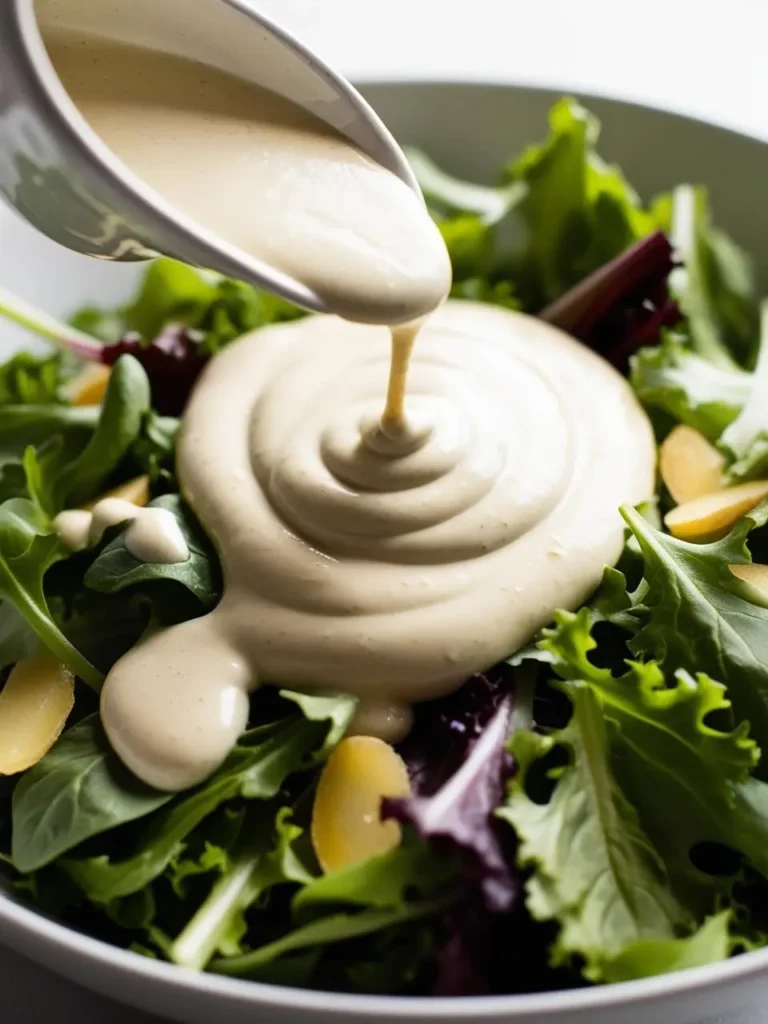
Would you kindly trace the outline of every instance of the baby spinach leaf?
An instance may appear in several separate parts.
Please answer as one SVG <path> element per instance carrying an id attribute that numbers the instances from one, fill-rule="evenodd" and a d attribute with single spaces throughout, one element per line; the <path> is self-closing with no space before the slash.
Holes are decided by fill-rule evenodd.
<path id="1" fill-rule="evenodd" d="M 353 699 L 342 697 L 313 698 L 314 721 L 298 715 L 251 730 L 244 734 L 223 765 L 203 786 L 176 799 L 174 803 L 146 823 L 146 827 L 137 839 L 135 852 L 124 860 L 113 860 L 108 856 L 63 860 L 60 864 L 93 902 L 102 903 L 136 892 L 158 877 L 182 848 L 185 839 L 204 819 L 225 802 L 237 798 L 269 800 L 277 795 L 288 776 L 307 767 L 315 754 L 326 746 L 329 733 L 342 718 L 348 724 L 355 706 Z M 324 717 L 320 717 L 321 701 L 325 708 Z"/>
<path id="2" fill-rule="evenodd" d="M 36 871 L 89 838 L 147 815 L 172 800 L 171 794 L 162 793 L 145 786 L 125 769 L 111 750 L 99 723 L 98 716 L 94 715 L 68 730 L 42 760 L 22 776 L 13 794 L 12 809 L 13 820 L 12 857 L 15 868 L 23 873 Z"/>
<path id="3" fill-rule="evenodd" d="M 168 564 L 142 562 L 129 551 L 125 544 L 125 532 L 121 533 L 100 552 L 86 573 L 84 581 L 86 586 L 103 593 L 115 593 L 128 587 L 160 580 L 177 582 L 184 586 L 205 606 L 210 608 L 218 601 L 221 586 L 218 562 L 214 552 L 191 511 L 178 494 L 169 494 L 153 500 L 150 506 L 167 509 L 176 518 L 189 550 L 189 556 L 185 562 Z"/>
<path id="4" fill-rule="evenodd" d="M 560 931 L 552 952 L 552 964 L 560 964 L 576 955 L 583 957 L 585 977 L 599 981 L 604 960 L 613 958 L 638 940 L 676 938 L 680 930 L 692 926 L 691 916 L 670 892 L 663 862 L 642 827 L 636 811 L 623 794 L 610 768 L 610 734 L 614 726 L 605 720 L 599 703 L 590 687 L 577 680 L 567 688 L 574 712 L 566 728 L 547 738 L 530 733 L 516 733 L 511 746 L 520 770 L 498 815 L 512 824 L 519 838 L 519 863 L 532 871 L 526 887 L 528 909 L 535 920 L 558 922 Z M 556 745 L 566 748 L 570 763 L 557 773 L 554 791 L 548 803 L 535 803 L 526 790 L 526 780 L 533 764 Z"/>
<path id="5" fill-rule="evenodd" d="M 36 505 L 26 499 L 13 498 L 0 505 L 0 598 L 11 603 L 47 648 L 91 686 L 98 687 L 102 677 L 64 635 L 53 620 L 44 592 L 43 579 L 47 570 L 62 554 L 58 536 L 50 532 L 47 519 Z"/>
<path id="6" fill-rule="evenodd" d="M 115 363 L 101 408 L 99 420 L 92 437 L 79 456 L 61 471 L 52 488 L 52 505 L 57 510 L 72 505 L 77 506 L 94 497 L 110 475 L 119 465 L 139 436 L 144 419 L 151 407 L 149 382 L 146 373 L 137 360 L 130 356 L 123 356 Z"/>
<path id="7" fill-rule="evenodd" d="M 38 635 L 21 615 L 14 605 L 4 600 L 0 605 L 0 670 L 26 657 L 31 656 L 40 652 L 42 645 Z"/>

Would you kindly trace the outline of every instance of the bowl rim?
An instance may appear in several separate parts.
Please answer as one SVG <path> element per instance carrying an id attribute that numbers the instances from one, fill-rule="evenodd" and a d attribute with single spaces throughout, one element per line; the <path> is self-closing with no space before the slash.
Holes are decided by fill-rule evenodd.
<path id="1" fill-rule="evenodd" d="M 193 970 L 144 956 L 80 932 L 14 900 L 0 889 L 0 936 L 6 945 L 17 928 L 32 940 L 39 940 L 69 956 L 78 956 L 95 968 L 104 967 L 128 975 L 138 982 L 149 979 L 169 991 L 181 988 L 186 992 L 221 998 L 222 1005 L 235 1000 L 239 1005 L 319 1013 L 332 1013 L 351 1020 L 404 1017 L 437 1020 L 471 1019 L 512 1021 L 520 1017 L 536 1018 L 563 1012 L 580 1013 L 656 1002 L 664 998 L 709 991 L 726 983 L 737 983 L 768 972 L 768 947 L 708 965 L 637 980 L 592 987 L 536 993 L 459 997 L 360 995 L 278 985 Z M 761 148 L 768 147 L 768 130 L 764 135 L 678 108 L 611 93 L 488 75 L 401 74 L 382 72 L 354 75 L 355 88 L 390 86 L 404 89 L 431 85 L 464 88 L 480 87 L 534 93 L 555 98 L 570 94 L 588 106 L 593 101 L 612 103 L 631 111 L 639 109 L 680 119 L 754 143 Z M 29 952 L 31 941 L 19 950 L 57 973 L 64 973 L 65 967 Z"/>

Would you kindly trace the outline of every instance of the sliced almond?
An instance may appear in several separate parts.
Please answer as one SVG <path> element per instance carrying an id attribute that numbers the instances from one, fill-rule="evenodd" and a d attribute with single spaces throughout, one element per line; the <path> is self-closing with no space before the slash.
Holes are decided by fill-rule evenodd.
<path id="1" fill-rule="evenodd" d="M 111 368 L 102 364 L 93 362 L 89 364 L 67 383 L 64 390 L 66 396 L 74 406 L 84 406 L 99 405 L 103 400 L 110 378 Z"/>
<path id="2" fill-rule="evenodd" d="M 51 748 L 61 733 L 74 704 L 74 677 L 70 670 L 50 655 L 41 655 L 21 660 L 13 669 L 0 695 L 0 775 L 11 775 L 24 771 L 37 763 Z"/>
<path id="3" fill-rule="evenodd" d="M 664 521 L 671 533 L 679 539 L 698 541 L 714 540 L 724 535 L 740 518 L 748 513 L 764 498 L 768 495 L 768 481 L 762 480 L 747 483 L 725 489 L 682 504 L 667 514 Z"/>
<path id="4" fill-rule="evenodd" d="M 754 592 L 755 602 L 768 606 L 768 565 L 756 563 L 749 563 L 745 564 L 734 564 L 729 566 L 731 573 L 750 587 Z"/>
<path id="5" fill-rule="evenodd" d="M 661 445 L 659 458 L 661 475 L 665 486 L 676 503 L 682 504 L 723 489 L 722 479 L 724 460 L 722 454 L 697 431 L 686 425 L 679 425 L 673 429 Z"/>
<path id="6" fill-rule="evenodd" d="M 92 511 L 98 503 L 106 499 L 115 498 L 128 502 L 139 507 L 143 507 L 147 505 L 150 499 L 150 482 L 148 476 L 144 475 L 133 479 L 108 492 L 101 495 L 92 501 L 82 506 L 84 511 Z"/>
<path id="7" fill-rule="evenodd" d="M 400 839 L 400 827 L 395 821 L 380 821 L 380 807 L 384 796 L 407 796 L 411 791 L 405 764 L 390 746 L 381 740 L 365 735 L 345 738 L 332 754 L 321 775 L 315 798 L 312 819 L 312 841 L 319 862 L 325 872 L 331 872 L 358 862 L 396 846 Z"/>

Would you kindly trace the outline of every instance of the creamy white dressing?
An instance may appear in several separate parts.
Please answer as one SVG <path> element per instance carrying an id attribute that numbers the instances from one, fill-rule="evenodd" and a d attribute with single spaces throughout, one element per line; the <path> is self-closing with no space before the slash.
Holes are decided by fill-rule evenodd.
<path id="1" fill-rule="evenodd" d="M 619 504 L 640 502 L 653 492 L 655 450 L 651 430 L 626 381 L 601 359 L 547 324 L 506 310 L 452 301 L 430 315 L 414 346 L 421 318 L 441 305 L 450 287 L 450 265 L 443 242 L 419 200 L 405 185 L 311 116 L 257 87 L 187 61 L 94 40 L 57 36 L 48 41 L 55 68 L 89 123 L 134 172 L 199 224 L 304 283 L 353 324 L 328 315 L 262 330 L 229 346 L 208 366 L 185 413 L 177 452 L 181 488 L 217 547 L 224 568 L 224 596 L 213 613 L 151 636 L 113 666 L 102 693 L 101 717 L 115 751 L 139 777 L 164 790 L 194 786 L 219 765 L 248 721 L 248 694 L 260 684 L 350 692 L 360 699 L 353 730 L 396 740 L 408 732 L 412 704 L 448 693 L 531 638 L 557 608 L 581 605 L 623 547 Z M 120 510 L 96 507 L 88 539 Z M 80 539 L 83 522 L 70 518 L 60 527 Z M 126 535 L 141 543 L 139 512 Z"/>
<path id="2" fill-rule="evenodd" d="M 107 529 L 124 523 L 128 524 L 124 538 L 126 549 L 140 561 L 156 564 L 174 564 L 186 561 L 189 556 L 189 549 L 176 517 L 167 509 L 155 507 L 140 507 L 122 499 L 110 497 L 97 502 L 91 510 L 73 509 L 64 511 L 55 518 L 53 524 L 66 548 L 74 552 L 98 545 Z"/>
<path id="3" fill-rule="evenodd" d="M 224 598 L 213 614 L 156 635 L 126 655 L 108 675 L 101 712 L 114 748 L 133 770 L 159 788 L 179 789 L 199 781 L 224 757 L 248 718 L 245 694 L 260 683 L 354 693 L 361 703 L 354 729 L 395 741 L 408 730 L 411 704 L 444 694 L 524 644 L 558 607 L 577 608 L 598 584 L 604 565 L 614 563 L 624 543 L 619 504 L 641 502 L 653 492 L 655 445 L 648 422 L 625 380 L 600 357 L 544 322 L 497 308 L 450 301 L 428 320 L 412 355 L 405 420 L 411 425 L 406 450 L 389 447 L 374 430 L 389 375 L 390 342 L 387 330 L 323 316 L 260 331 L 231 345 L 208 366 L 185 414 L 177 454 L 182 489 L 219 549 L 225 577 Z"/>
<path id="4" fill-rule="evenodd" d="M 178 57 L 89 37 L 54 31 L 45 41 L 59 78 L 87 121 L 119 158 L 161 196 L 203 226 L 239 248 L 308 286 L 325 301 L 329 310 L 354 320 L 391 324 L 405 322 L 432 311 L 450 290 L 451 269 L 447 252 L 419 197 L 405 184 L 316 117 L 272 93 L 213 68 Z"/>

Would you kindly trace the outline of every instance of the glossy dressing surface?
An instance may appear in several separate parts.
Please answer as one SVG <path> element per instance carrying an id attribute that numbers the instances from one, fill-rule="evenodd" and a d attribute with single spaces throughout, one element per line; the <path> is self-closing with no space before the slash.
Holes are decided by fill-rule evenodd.
<path id="1" fill-rule="evenodd" d="M 333 317 L 316 317 L 259 331 L 231 345 L 207 367 L 185 415 L 179 443 L 178 468 L 184 492 L 217 545 L 225 573 L 225 595 L 214 613 L 157 635 L 125 656 L 110 672 L 101 709 L 111 740 L 125 761 L 148 781 L 167 789 L 192 785 L 218 764 L 247 722 L 247 692 L 261 683 L 348 691 L 360 697 L 355 730 L 394 741 L 408 729 L 411 704 L 446 693 L 527 641 L 558 607 L 577 607 L 599 582 L 604 565 L 616 561 L 624 540 L 619 504 L 639 502 L 652 492 L 656 448 L 649 425 L 625 380 L 598 356 L 542 321 L 496 308 L 451 300 L 427 320 L 413 352 L 402 434 L 378 427 L 390 368 L 390 335 L 385 328 L 348 323 Z"/>

